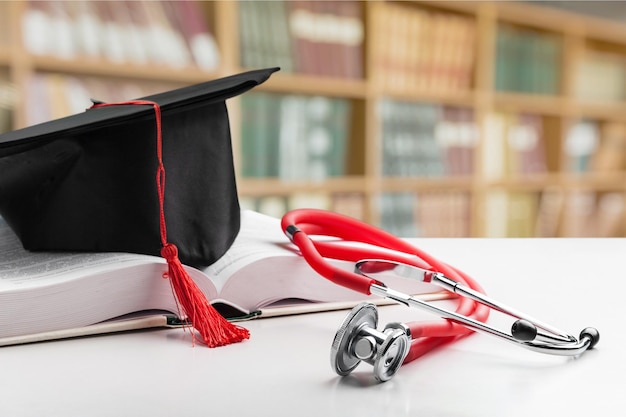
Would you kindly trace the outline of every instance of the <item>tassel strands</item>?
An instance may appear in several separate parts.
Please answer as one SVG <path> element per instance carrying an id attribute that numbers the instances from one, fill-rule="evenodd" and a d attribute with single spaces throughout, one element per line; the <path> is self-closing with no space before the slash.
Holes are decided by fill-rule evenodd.
<path id="1" fill-rule="evenodd" d="M 232 324 L 217 312 L 197 285 L 191 278 L 178 258 L 178 250 L 175 245 L 167 241 L 167 234 L 164 209 L 165 177 L 165 168 L 163 163 L 162 146 L 161 111 L 158 103 L 145 100 L 135 100 L 126 102 L 110 103 L 94 102 L 92 108 L 121 105 L 148 105 L 154 108 L 156 122 L 158 166 L 156 176 L 156 182 L 159 202 L 160 230 L 162 248 L 161 255 L 167 261 L 168 271 L 164 275 L 169 279 L 179 310 L 179 316 L 187 318 L 200 335 L 202 343 L 212 348 L 242 341 L 249 338 L 249 331 L 242 327 Z M 197 339 L 196 335 L 192 332 L 194 343 Z"/>
<path id="2" fill-rule="evenodd" d="M 167 276 L 170 280 L 176 299 L 195 329 L 201 334 L 203 343 L 210 347 L 215 347 L 242 341 L 249 338 L 249 333 L 247 329 L 232 324 L 217 312 L 185 270 L 178 258 L 178 250 L 174 244 L 168 243 L 162 248 L 161 253 L 166 260 L 168 265 Z"/>

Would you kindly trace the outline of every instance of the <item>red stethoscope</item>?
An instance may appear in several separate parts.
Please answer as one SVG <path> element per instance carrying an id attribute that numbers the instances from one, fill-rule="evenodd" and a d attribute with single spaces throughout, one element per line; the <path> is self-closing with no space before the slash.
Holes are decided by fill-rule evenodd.
<path id="1" fill-rule="evenodd" d="M 476 331 L 490 334 L 538 352 L 571 356 L 579 355 L 595 346 L 599 340 L 599 332 L 594 328 L 585 328 L 577 338 L 519 312 L 487 297 L 477 282 L 461 271 L 432 257 L 406 241 L 375 227 L 352 218 L 328 211 L 312 209 L 298 209 L 286 213 L 282 218 L 281 227 L 290 240 L 298 247 L 302 256 L 317 273 L 334 283 L 364 294 L 388 298 L 406 306 L 422 308 L 445 319 L 431 322 L 389 323 L 382 332 L 377 330 L 378 314 L 375 306 L 370 303 L 363 303 L 355 307 L 347 316 L 337 332 L 331 346 L 331 364 L 339 375 L 348 375 L 362 360 L 373 365 L 375 377 L 382 382 L 390 379 L 403 364 L 411 361 L 440 346 L 455 341 Z M 374 277 L 390 274 L 433 284 L 455 294 L 456 309 L 451 311 L 387 287 L 384 282 Z M 508 333 L 486 324 L 491 309 L 504 313 L 516 319 Z M 327 262 L 326 258 L 355 262 L 355 272 L 338 268 Z M 344 242 L 358 243 L 358 245 L 348 245 Z"/>

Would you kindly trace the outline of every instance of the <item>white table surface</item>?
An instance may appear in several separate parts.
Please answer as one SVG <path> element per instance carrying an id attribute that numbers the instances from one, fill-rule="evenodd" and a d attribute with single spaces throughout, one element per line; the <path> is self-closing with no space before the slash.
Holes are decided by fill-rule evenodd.
<path id="1" fill-rule="evenodd" d="M 598 327 L 602 336 L 597 348 L 576 359 L 538 354 L 479 333 L 403 366 L 389 383 L 376 383 L 367 364 L 360 365 L 349 377 L 340 378 L 330 368 L 329 347 L 346 311 L 256 320 L 244 324 L 252 332 L 250 341 L 215 349 L 191 345 L 189 335 L 179 330 L 157 330 L 0 348 L 0 417 L 35 416 L 277 416 L 525 416 L 623 416 L 626 411 L 626 364 L 620 352 L 626 345 L 626 329 L 619 324 L 623 316 L 626 267 L 626 239 L 420 239 L 415 241 L 422 249 L 475 277 L 491 296 L 576 335 L 586 326 Z M 380 328 L 387 322 L 431 318 L 430 314 L 400 306 L 380 308 Z"/>

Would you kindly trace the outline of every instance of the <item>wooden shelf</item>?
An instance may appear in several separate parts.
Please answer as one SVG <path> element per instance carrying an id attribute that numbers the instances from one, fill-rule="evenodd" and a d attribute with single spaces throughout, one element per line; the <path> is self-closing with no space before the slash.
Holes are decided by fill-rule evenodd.
<path id="1" fill-rule="evenodd" d="M 78 59 L 66 59 L 44 56 L 28 56 L 28 64 L 34 71 L 64 73 L 68 74 L 107 77 L 127 78 L 140 80 L 161 81 L 189 84 L 203 82 L 220 76 L 219 71 L 210 72 L 202 71 L 195 67 L 183 67 L 179 68 L 148 65 L 143 65 L 124 63 L 113 63 L 105 60 L 84 58 Z"/>
<path id="2" fill-rule="evenodd" d="M 275 178 L 240 178 L 238 181 L 238 190 L 243 195 L 254 197 L 258 197 L 278 195 L 288 195 L 296 192 L 313 193 L 322 192 L 326 193 L 345 192 L 350 192 L 365 193 L 367 189 L 365 177 L 342 177 L 340 178 L 332 178 L 321 181 L 286 180 Z"/>
<path id="3" fill-rule="evenodd" d="M 319 95 L 331 97 L 343 97 L 353 99 L 364 99 L 367 97 L 368 83 L 364 80 L 357 80 L 299 75 L 278 72 L 272 79 L 273 82 L 259 86 L 259 90 L 276 92 L 277 93 Z"/>
<path id="4" fill-rule="evenodd" d="M 466 107 L 471 107 L 475 106 L 477 93 L 474 91 L 457 91 L 453 92 L 447 91 L 417 90 L 401 90 L 383 89 L 377 93 L 379 95 L 389 99 L 404 101 L 416 101 L 430 103 L 435 103 L 444 105 Z"/>
<path id="5" fill-rule="evenodd" d="M 502 92 L 496 92 L 493 96 L 493 103 L 496 108 L 504 111 L 537 113 L 545 115 L 560 116 L 568 115 L 571 110 L 571 101 L 564 97 L 535 94 L 512 93 Z"/>
<path id="6" fill-rule="evenodd" d="M 447 177 L 422 177 L 416 178 L 394 177 L 385 177 L 380 180 L 380 186 L 387 192 L 419 192 L 445 190 L 446 191 L 471 191 L 474 185 L 472 177 Z"/>

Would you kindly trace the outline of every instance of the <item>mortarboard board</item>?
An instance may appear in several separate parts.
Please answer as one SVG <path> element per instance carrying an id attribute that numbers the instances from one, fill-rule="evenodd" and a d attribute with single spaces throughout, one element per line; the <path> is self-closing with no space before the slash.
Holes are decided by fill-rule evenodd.
<path id="1" fill-rule="evenodd" d="M 26 249 L 36 251 L 115 251 L 168 256 L 161 251 L 169 241 L 175 244 L 180 262 L 195 266 L 209 266 L 227 251 L 239 231 L 240 213 L 233 164 L 230 130 L 225 100 L 243 93 L 268 79 L 277 68 L 247 72 L 122 103 L 98 103 L 84 112 L 0 135 L 0 213 L 15 232 Z M 178 298 L 188 316 L 192 315 L 177 292 Z M 165 185 L 164 166 L 167 170 L 167 191 L 163 192 Z"/>

